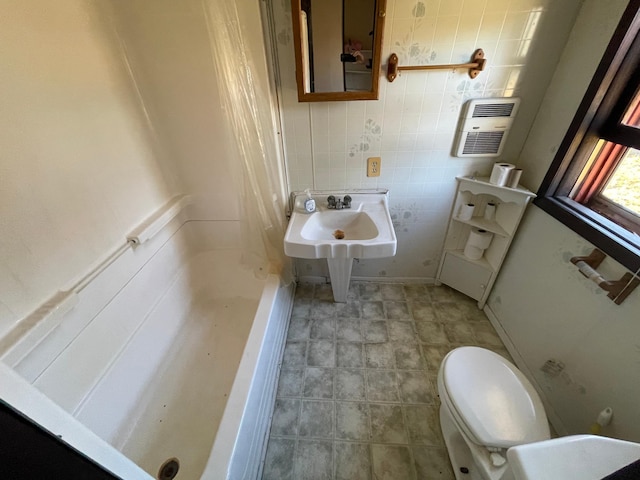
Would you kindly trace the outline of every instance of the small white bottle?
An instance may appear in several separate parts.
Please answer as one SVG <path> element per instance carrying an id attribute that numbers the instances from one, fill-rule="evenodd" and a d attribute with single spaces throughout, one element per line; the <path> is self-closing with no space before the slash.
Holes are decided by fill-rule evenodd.
<path id="1" fill-rule="evenodd" d="M 309 191 L 309 189 L 306 189 L 305 192 L 307 196 L 307 197 L 304 202 L 304 209 L 307 213 L 311 213 L 315 212 L 316 208 L 316 203 L 314 199 L 312 197 Z"/>

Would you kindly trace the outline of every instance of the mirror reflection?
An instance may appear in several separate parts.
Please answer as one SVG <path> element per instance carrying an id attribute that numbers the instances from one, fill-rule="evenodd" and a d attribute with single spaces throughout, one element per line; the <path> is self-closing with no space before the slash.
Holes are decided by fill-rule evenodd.
<path id="1" fill-rule="evenodd" d="M 292 14 L 294 25 L 299 101 L 354 99 L 377 99 L 378 70 L 384 13 L 384 0 L 292 0 Z M 325 98 L 328 93 L 332 98 Z"/>

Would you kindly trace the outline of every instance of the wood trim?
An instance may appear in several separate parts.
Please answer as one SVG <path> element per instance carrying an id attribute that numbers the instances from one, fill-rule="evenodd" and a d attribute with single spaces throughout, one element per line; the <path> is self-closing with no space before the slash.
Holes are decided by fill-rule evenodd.
<path id="1" fill-rule="evenodd" d="M 603 251 L 631 271 L 636 272 L 640 267 L 640 245 L 634 243 L 632 234 L 612 222 L 581 205 L 565 197 L 538 197 L 534 200 L 534 204 L 576 233 Z M 636 243 L 638 238 L 636 235 Z"/>
<path id="2" fill-rule="evenodd" d="M 614 80 L 617 73 L 622 65 L 627 53 L 632 46 L 640 29 L 640 0 L 630 0 L 597 68 L 564 138 L 552 162 L 550 167 L 537 192 L 539 198 L 555 194 L 583 142 L 587 136 L 590 128 L 595 127 L 600 131 L 600 126 L 592 124 L 601 105 Z"/>
<path id="3" fill-rule="evenodd" d="M 533 203 L 635 273 L 640 267 L 640 238 L 609 219 L 567 197 L 601 138 L 614 142 L 613 136 L 622 134 L 627 141 L 632 134 L 632 142 L 615 142 L 633 145 L 639 129 L 618 124 L 625 111 L 619 112 L 622 99 L 626 99 L 625 108 L 633 97 L 628 93 L 636 91 L 640 77 L 640 34 L 640 0 L 630 0 L 628 5 L 610 41 L 563 140 L 539 189 Z"/>
<path id="4" fill-rule="evenodd" d="M 300 17 L 301 5 L 301 0 L 291 0 L 291 6 L 293 30 L 293 38 L 296 68 L 296 79 L 298 98 L 298 102 L 315 102 L 338 101 L 365 100 L 377 100 L 379 97 L 379 84 L 381 73 L 382 46 L 384 31 L 384 22 L 386 15 L 386 0 L 376 0 L 376 5 L 374 23 L 374 32 L 372 74 L 372 91 L 329 92 L 313 92 L 307 93 L 304 89 L 304 78 L 302 66 L 302 54 L 301 43 L 303 40 L 301 36 L 300 22 L 295 20 Z"/>

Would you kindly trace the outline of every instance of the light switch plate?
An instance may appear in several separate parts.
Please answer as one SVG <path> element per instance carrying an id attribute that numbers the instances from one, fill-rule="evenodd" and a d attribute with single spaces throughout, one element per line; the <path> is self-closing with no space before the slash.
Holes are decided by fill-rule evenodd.
<path id="1" fill-rule="evenodd" d="M 375 177 L 380 176 L 381 162 L 381 157 L 371 157 L 367 159 L 367 177 Z"/>

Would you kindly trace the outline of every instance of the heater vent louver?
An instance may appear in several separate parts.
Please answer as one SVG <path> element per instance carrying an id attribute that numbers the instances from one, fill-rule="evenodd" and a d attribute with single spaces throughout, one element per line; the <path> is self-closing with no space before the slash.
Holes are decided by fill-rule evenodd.
<path id="1" fill-rule="evenodd" d="M 486 98 L 488 99 L 471 100 L 465 104 L 462 110 L 460 124 L 456 137 L 453 155 L 460 157 L 494 157 L 500 155 L 520 102 L 519 98 Z"/>
<path id="2" fill-rule="evenodd" d="M 514 107 L 514 103 L 510 101 L 509 103 L 496 103 L 484 104 L 476 105 L 473 110 L 472 118 L 499 117 L 508 117 L 512 114 Z"/>
<path id="3" fill-rule="evenodd" d="M 462 154 L 472 156 L 481 154 L 485 155 L 490 154 L 497 154 L 500 149 L 501 142 L 506 132 L 502 131 L 500 132 L 474 132 L 468 133 L 464 143 Z"/>

